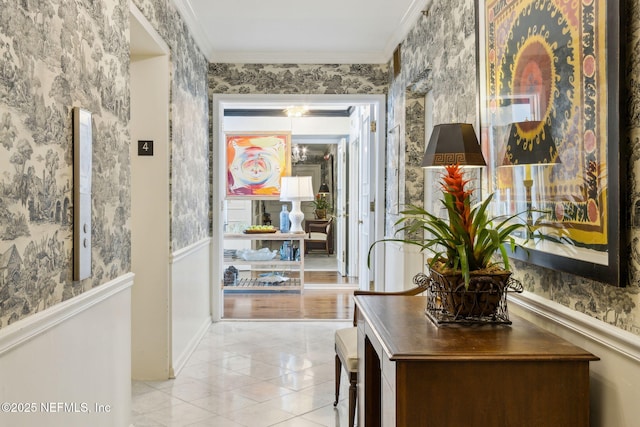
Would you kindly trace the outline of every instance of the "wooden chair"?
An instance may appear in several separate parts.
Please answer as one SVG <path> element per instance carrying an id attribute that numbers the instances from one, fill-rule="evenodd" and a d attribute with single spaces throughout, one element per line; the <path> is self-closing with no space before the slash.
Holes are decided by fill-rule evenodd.
<path id="1" fill-rule="evenodd" d="M 335 396 L 334 407 L 338 405 L 341 373 L 343 365 L 349 377 L 350 384 L 349 389 L 349 427 L 353 427 L 355 420 L 355 412 L 357 393 L 358 369 L 357 340 L 357 307 L 354 307 L 354 312 L 353 327 L 340 329 L 335 332 Z M 419 274 L 414 277 L 413 281 L 416 286 L 407 290 L 396 292 L 386 292 L 366 291 L 358 290 L 354 291 L 354 296 L 363 295 L 404 295 L 411 296 L 420 294 L 426 291 L 429 283 L 428 275 Z"/>
<path id="2" fill-rule="evenodd" d="M 308 254 L 309 250 L 313 250 L 316 249 L 326 251 L 327 255 L 333 254 L 333 217 L 329 221 L 324 224 L 318 224 L 310 223 L 306 226 L 308 234 L 305 240 L 305 254 Z"/>

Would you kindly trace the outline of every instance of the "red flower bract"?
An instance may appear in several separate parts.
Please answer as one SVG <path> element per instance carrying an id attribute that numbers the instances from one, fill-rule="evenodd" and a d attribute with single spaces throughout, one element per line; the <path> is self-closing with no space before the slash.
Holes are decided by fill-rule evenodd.
<path id="1" fill-rule="evenodd" d="M 402 216 L 396 221 L 396 225 L 403 225 L 395 231 L 405 233 L 405 238 L 382 239 L 375 242 L 388 241 L 398 241 L 419 246 L 422 250 L 431 252 L 433 256 L 429 261 L 430 269 L 437 264 L 450 271 L 460 271 L 464 278 L 465 286 L 468 287 L 472 272 L 493 267 L 500 263 L 507 271 L 509 267 L 507 245 L 514 251 L 517 243 L 511 235 L 516 231 L 528 228 L 528 224 L 518 218 L 519 214 L 492 217 L 488 213 L 493 194 L 472 207 L 471 202 L 472 190 L 466 188 L 469 183 L 459 165 L 448 165 L 441 179 L 442 205 L 446 210 L 448 218 L 443 218 L 432 213 L 419 206 L 409 205 L 401 212 Z M 491 259 L 498 253 L 502 261 L 495 262 Z M 370 257 L 373 244 L 369 252 Z"/>
<path id="2" fill-rule="evenodd" d="M 470 182 L 464 179 L 464 175 L 458 164 L 445 166 L 446 172 L 443 176 L 441 185 L 445 196 L 449 194 L 453 199 L 456 214 L 460 217 L 461 223 L 465 231 L 469 233 L 470 241 L 473 242 L 474 235 L 473 231 L 470 204 L 470 196 L 474 190 L 465 190 L 465 186 Z"/>

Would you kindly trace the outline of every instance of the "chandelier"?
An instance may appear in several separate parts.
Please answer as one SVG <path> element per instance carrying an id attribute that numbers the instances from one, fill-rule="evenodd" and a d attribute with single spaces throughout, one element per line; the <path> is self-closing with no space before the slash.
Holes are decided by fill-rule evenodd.
<path id="1" fill-rule="evenodd" d="M 292 145 L 292 161 L 293 163 L 297 163 L 301 161 L 306 161 L 307 159 L 307 147 L 301 147 L 297 144 Z"/>

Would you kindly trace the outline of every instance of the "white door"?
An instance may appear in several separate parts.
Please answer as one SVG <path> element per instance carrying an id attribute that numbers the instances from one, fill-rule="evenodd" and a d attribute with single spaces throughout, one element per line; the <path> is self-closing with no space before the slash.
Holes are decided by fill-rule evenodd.
<path id="1" fill-rule="evenodd" d="M 347 224 L 347 272 L 350 277 L 359 277 L 359 251 L 360 247 L 358 230 L 359 226 L 359 200 L 360 196 L 359 181 L 359 158 L 360 142 L 356 133 L 356 137 L 350 140 L 348 147 L 347 159 L 348 177 Z"/>
<path id="2" fill-rule="evenodd" d="M 336 209 L 335 213 L 336 229 L 336 255 L 338 266 L 338 271 L 340 275 L 347 276 L 347 217 L 346 213 L 347 197 L 347 167 L 346 158 L 347 142 L 345 138 L 342 138 L 337 147 L 337 169 L 336 192 Z"/>
<path id="3" fill-rule="evenodd" d="M 372 210 L 371 205 L 374 200 L 372 196 L 372 178 L 371 174 L 372 156 L 373 152 L 371 142 L 371 109 L 369 106 L 361 107 L 360 126 L 360 146 L 358 163 L 359 163 L 358 177 L 360 194 L 359 195 L 358 228 L 359 244 L 359 260 L 358 275 L 360 287 L 368 290 L 370 287 L 370 282 L 373 278 L 368 265 L 368 254 L 373 234 L 373 215 L 369 215 Z"/>

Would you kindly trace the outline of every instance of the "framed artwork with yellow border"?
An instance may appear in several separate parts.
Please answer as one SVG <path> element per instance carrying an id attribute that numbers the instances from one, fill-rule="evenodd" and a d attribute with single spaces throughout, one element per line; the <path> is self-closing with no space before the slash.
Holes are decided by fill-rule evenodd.
<path id="1" fill-rule="evenodd" d="M 624 0 L 476 0 L 480 140 L 488 166 L 488 191 L 494 193 L 492 207 L 494 214 L 507 216 L 522 213 L 534 231 L 520 237 L 523 247 L 511 252 L 512 257 L 546 267 L 568 272 L 619 286 L 626 285 L 626 186 L 627 158 L 621 136 L 621 86 L 624 82 L 621 49 L 623 34 L 621 6 Z"/>
<path id="2" fill-rule="evenodd" d="M 291 132 L 243 132 L 241 133 L 229 133 L 225 134 L 226 198 L 249 199 L 279 199 L 280 193 L 282 176 L 291 176 Z"/>

